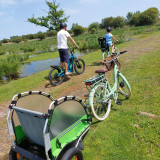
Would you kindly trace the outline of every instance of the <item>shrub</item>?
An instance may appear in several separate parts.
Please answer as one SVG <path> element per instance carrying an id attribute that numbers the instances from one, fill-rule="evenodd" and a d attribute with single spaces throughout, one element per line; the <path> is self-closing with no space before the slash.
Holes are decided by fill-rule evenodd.
<path id="1" fill-rule="evenodd" d="M 139 19 L 139 25 L 151 25 L 157 22 L 158 20 L 159 13 L 157 8 L 149 8 L 149 9 L 140 14 Z"/>
<path id="2" fill-rule="evenodd" d="M 71 30 L 66 30 L 71 34 L 74 32 Z"/>
<path id="3" fill-rule="evenodd" d="M 22 37 L 18 36 L 13 36 L 12 38 L 11 36 L 11 41 L 16 43 L 20 43 L 22 41 Z"/>
<path id="4" fill-rule="evenodd" d="M 9 39 L 4 39 L 3 38 L 2 43 L 9 43 Z"/>
<path id="5" fill-rule="evenodd" d="M 3 55 L 7 52 L 4 51 L 0 51 L 0 55 Z"/>
<path id="6" fill-rule="evenodd" d="M 0 40 L 0 46 L 2 46 L 2 42 Z"/>
<path id="7" fill-rule="evenodd" d="M 73 30 L 74 35 L 77 36 L 83 33 L 84 33 L 84 28 L 82 26 L 78 25 L 74 27 Z"/>
<path id="8" fill-rule="evenodd" d="M 37 34 L 37 39 L 38 37 L 41 41 L 42 40 L 46 38 L 46 35 L 44 33 L 40 32 Z"/>
<path id="9" fill-rule="evenodd" d="M 103 19 L 102 20 L 102 21 L 100 25 L 101 28 L 103 29 L 108 27 L 109 25 L 110 27 L 114 18 L 112 17 L 108 17 Z"/>
<path id="10" fill-rule="evenodd" d="M 93 28 L 90 30 L 91 34 L 93 34 L 97 31 L 95 30 L 97 29 Z"/>
<path id="11" fill-rule="evenodd" d="M 118 28 L 118 27 L 122 28 L 125 24 L 125 19 L 122 17 L 119 16 L 117 17 L 112 20 L 111 27 Z"/>
<path id="12" fill-rule="evenodd" d="M 53 30 L 48 31 L 46 33 L 47 37 L 50 37 L 58 35 L 57 34 L 57 32 Z"/>
<path id="13" fill-rule="evenodd" d="M 93 22 L 95 23 L 91 23 L 88 28 L 88 31 L 91 31 L 93 27 L 96 31 L 100 29 L 99 28 L 100 24 L 97 22 Z"/>

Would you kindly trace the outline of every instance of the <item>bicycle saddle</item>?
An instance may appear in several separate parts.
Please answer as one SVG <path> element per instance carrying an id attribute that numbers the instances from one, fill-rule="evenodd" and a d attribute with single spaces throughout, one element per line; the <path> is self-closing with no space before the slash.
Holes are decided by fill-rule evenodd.
<path id="1" fill-rule="evenodd" d="M 101 68 L 103 69 L 96 70 L 95 73 L 104 73 L 108 71 L 108 69 L 106 68 Z"/>

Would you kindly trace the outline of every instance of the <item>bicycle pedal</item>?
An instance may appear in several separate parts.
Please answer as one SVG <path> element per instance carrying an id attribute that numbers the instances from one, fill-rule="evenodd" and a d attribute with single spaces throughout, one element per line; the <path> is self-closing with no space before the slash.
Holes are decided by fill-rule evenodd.
<path id="1" fill-rule="evenodd" d="M 122 105 L 122 101 L 117 101 L 116 104 L 118 105 Z"/>

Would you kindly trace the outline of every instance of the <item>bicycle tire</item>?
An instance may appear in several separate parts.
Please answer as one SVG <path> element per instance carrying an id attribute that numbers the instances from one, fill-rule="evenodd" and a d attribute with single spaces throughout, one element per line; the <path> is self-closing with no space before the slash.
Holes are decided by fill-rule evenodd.
<path id="1" fill-rule="evenodd" d="M 120 73 L 119 74 L 117 80 L 118 78 L 118 87 L 121 94 L 122 94 L 127 98 L 131 96 L 131 88 L 128 82 L 124 76 Z"/>
<path id="2" fill-rule="evenodd" d="M 9 154 L 9 160 L 17 160 L 16 156 L 16 152 L 13 151 L 11 147 Z"/>
<path id="3" fill-rule="evenodd" d="M 75 60 L 74 65 L 75 72 L 79 75 L 83 73 L 84 73 L 85 69 L 85 64 L 84 60 L 80 59 L 76 59 L 78 60 Z M 79 69 L 83 69 L 81 71 L 77 70 Z M 80 63 L 81 61 L 81 65 Z"/>
<path id="4" fill-rule="evenodd" d="M 106 88 L 105 84 L 101 83 L 99 84 L 94 86 L 91 91 L 89 97 L 90 97 L 89 99 L 89 103 L 91 107 L 92 112 L 94 116 L 97 120 L 102 121 L 107 118 L 107 117 L 109 114 L 111 107 L 111 99 L 109 98 L 104 102 L 103 102 L 105 98 L 104 95 L 105 97 L 105 92 L 109 93 L 108 89 Z M 100 102 L 101 100 L 101 104 Z"/>
<path id="5" fill-rule="evenodd" d="M 73 147 L 68 150 L 66 152 L 63 156 L 61 160 L 72 160 L 74 157 L 74 160 L 83 160 L 83 155 L 80 149 L 75 147 Z"/>
<path id="6" fill-rule="evenodd" d="M 60 77 L 56 77 L 57 74 L 61 72 L 61 70 L 57 68 L 51 68 L 50 72 L 49 73 L 49 79 L 50 83 L 54 86 L 56 86 L 62 83 L 64 79 L 64 75 Z"/>

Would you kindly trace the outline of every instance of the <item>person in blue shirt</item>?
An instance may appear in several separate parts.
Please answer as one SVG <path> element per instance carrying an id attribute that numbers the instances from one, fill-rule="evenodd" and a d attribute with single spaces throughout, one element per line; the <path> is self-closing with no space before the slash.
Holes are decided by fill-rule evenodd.
<path id="1" fill-rule="evenodd" d="M 111 31 L 111 27 L 107 27 L 106 30 L 107 32 L 104 36 L 105 39 L 106 37 L 106 45 L 107 43 L 110 48 L 112 45 L 112 51 L 113 53 L 114 46 L 114 42 L 113 44 L 112 39 L 116 41 L 119 41 L 112 35 Z"/>

